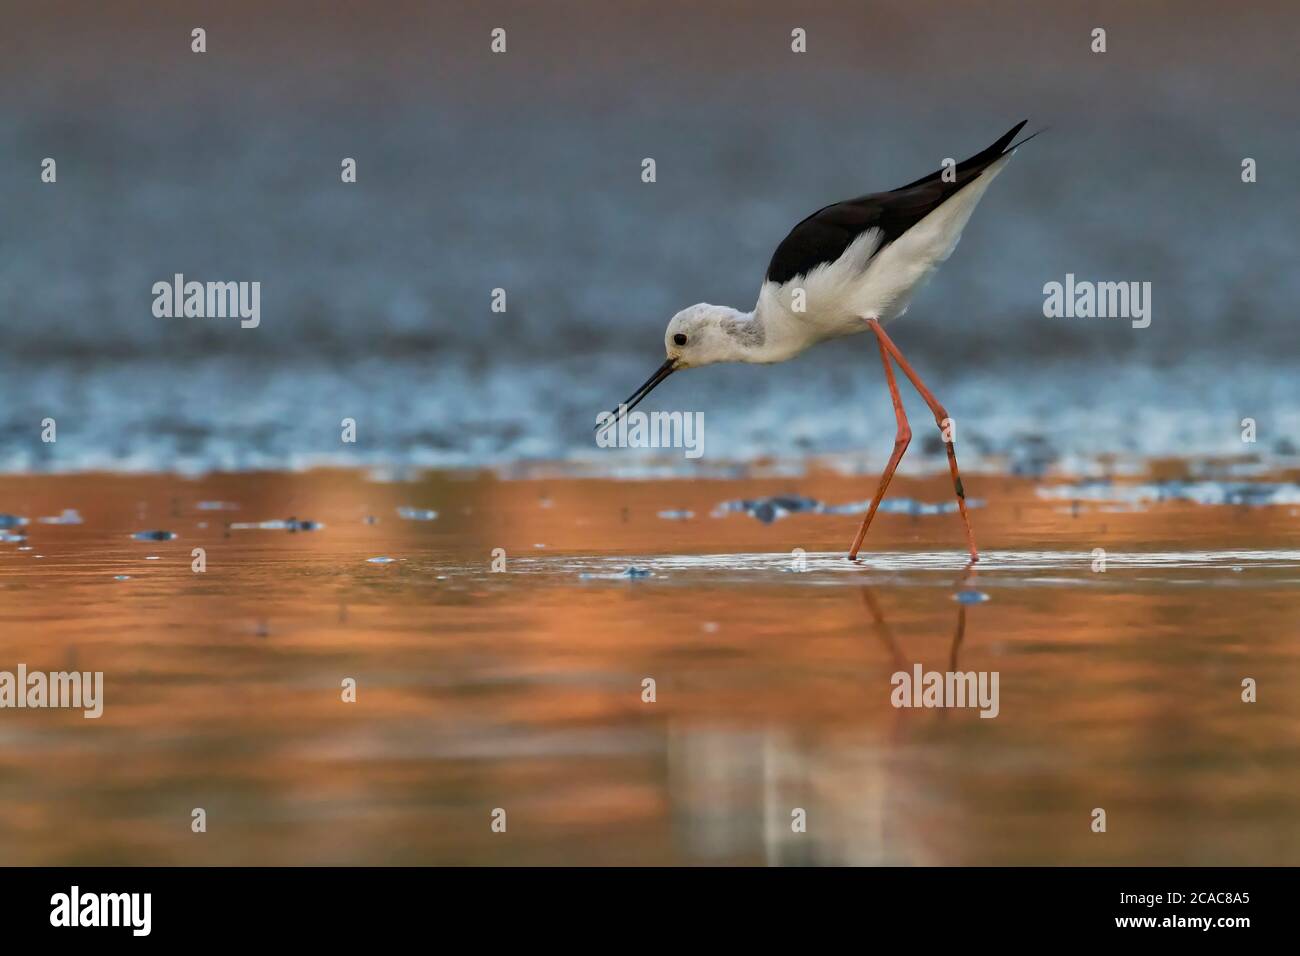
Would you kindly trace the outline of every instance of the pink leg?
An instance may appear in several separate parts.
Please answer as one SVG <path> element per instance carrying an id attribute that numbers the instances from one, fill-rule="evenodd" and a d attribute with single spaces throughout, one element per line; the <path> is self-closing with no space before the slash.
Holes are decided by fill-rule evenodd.
<path id="1" fill-rule="evenodd" d="M 911 439 L 911 432 L 898 389 L 883 335 L 877 324 L 873 320 L 870 324 L 880 340 L 879 346 L 896 418 L 897 426 L 896 438 L 893 453 L 883 473 L 875 496 L 853 543 L 848 556 L 849 560 L 855 560 L 868 529 L 896 469 Z"/>
<path id="2" fill-rule="evenodd" d="M 887 350 L 921 395 L 935 416 L 936 421 L 942 433 L 949 418 L 947 412 L 921 380 L 877 321 L 871 319 L 868 323 L 879 340 L 883 349 Z M 957 464 L 953 441 L 945 439 L 945 444 L 959 509 L 964 525 L 970 555 L 972 562 L 979 561 L 979 556 L 966 506 L 963 486 Z"/>

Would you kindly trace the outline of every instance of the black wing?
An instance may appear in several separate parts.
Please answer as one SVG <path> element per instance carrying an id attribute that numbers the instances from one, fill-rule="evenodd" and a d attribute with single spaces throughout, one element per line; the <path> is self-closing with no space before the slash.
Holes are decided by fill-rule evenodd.
<path id="1" fill-rule="evenodd" d="M 780 284 L 807 273 L 821 264 L 834 261 L 866 230 L 877 228 L 883 232 L 880 248 L 896 239 L 975 178 L 1005 153 L 1008 145 L 1027 121 L 1022 121 L 983 151 L 956 165 L 953 182 L 944 181 L 940 170 L 892 191 L 872 194 L 824 207 L 795 226 L 776 249 L 767 271 L 767 279 Z"/>

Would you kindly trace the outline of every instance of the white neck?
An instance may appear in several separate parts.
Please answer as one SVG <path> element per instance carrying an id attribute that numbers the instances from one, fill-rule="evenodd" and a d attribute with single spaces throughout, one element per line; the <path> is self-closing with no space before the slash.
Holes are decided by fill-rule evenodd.
<path id="1" fill-rule="evenodd" d="M 755 331 L 752 337 L 753 345 L 745 350 L 745 355 L 740 361 L 765 364 L 788 360 L 806 349 L 816 341 L 814 332 L 808 325 L 782 307 L 773 297 L 761 295 L 754 312 L 740 314 L 743 319 L 755 324 Z"/>

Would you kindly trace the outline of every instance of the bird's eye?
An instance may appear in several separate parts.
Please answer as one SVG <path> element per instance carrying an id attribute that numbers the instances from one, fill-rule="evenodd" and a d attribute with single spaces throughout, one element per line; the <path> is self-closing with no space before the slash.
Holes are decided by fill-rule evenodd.
<path id="1" fill-rule="evenodd" d="M 687 335 L 680 333 L 674 335 L 674 341 L 677 346 L 682 346 L 686 345 L 687 341 Z"/>

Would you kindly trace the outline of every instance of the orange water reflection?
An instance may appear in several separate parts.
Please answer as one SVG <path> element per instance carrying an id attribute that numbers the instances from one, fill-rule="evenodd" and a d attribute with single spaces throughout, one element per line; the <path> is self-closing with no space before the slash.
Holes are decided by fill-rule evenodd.
<path id="1" fill-rule="evenodd" d="M 1114 568 L 1097 575 L 1084 563 L 1036 571 L 881 570 L 872 566 L 801 574 L 728 565 L 726 558 L 637 580 L 580 577 L 579 564 L 601 559 L 614 569 L 663 555 L 821 554 L 845 548 L 858 519 L 814 514 L 763 525 L 745 516 L 707 517 L 720 500 L 794 490 L 835 502 L 865 498 L 864 481 L 823 473 L 792 481 L 503 481 L 490 476 L 432 475 L 410 484 L 369 482 L 364 474 L 325 472 L 202 478 L 80 476 L 0 479 L 0 510 L 35 518 L 77 507 L 85 524 L 28 526 L 30 552 L 0 544 L 0 668 L 103 670 L 107 690 L 102 720 L 62 711 L 0 710 L 0 863 L 44 863 L 593 863 L 1099 863 L 1300 864 L 1296 612 L 1300 568 L 1286 561 L 1189 568 Z M 1300 520 L 1286 508 L 1213 508 L 1175 502 L 1132 513 L 1069 512 L 1036 497 L 1030 480 L 974 476 L 970 493 L 994 503 L 973 513 L 982 547 L 1065 552 L 1296 548 Z M 888 678 L 899 666 L 950 669 L 999 671 L 1001 714 L 893 709 Z M 957 518 L 881 515 L 867 544 L 878 551 L 961 550 Z M 326 522 L 320 532 L 228 531 L 225 524 L 294 517 Z M 899 479 L 896 493 L 943 501 L 946 479 Z M 440 511 L 434 522 L 401 521 L 394 511 L 403 504 Z M 134 542 L 129 534 L 154 527 L 178 532 L 174 542 Z M 1258 681 L 1259 703 L 1240 702 L 1242 677 Z M 1107 809 L 1108 833 L 1089 831 L 1092 808 Z M 359 682 L 355 705 L 339 700 L 343 677 Z M 191 833 L 192 808 L 207 810 L 208 833 Z M 963 586 L 989 595 L 982 604 L 953 601 Z M 208 571 L 191 572 L 193 547 L 206 549 Z M 199 501 L 230 501 L 238 511 L 199 511 Z M 507 573 L 490 573 L 494 548 L 505 549 Z M 491 812 L 507 810 L 507 832 L 491 832 Z M 664 509 L 693 510 L 693 520 L 661 520 Z M 807 833 L 791 831 L 793 809 L 806 811 Z M 644 678 L 656 680 L 656 702 L 641 701 Z"/>

